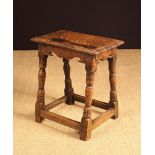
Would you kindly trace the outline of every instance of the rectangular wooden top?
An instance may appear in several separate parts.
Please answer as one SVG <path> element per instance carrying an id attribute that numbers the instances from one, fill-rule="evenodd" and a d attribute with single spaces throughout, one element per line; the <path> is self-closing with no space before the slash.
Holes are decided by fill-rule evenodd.
<path id="1" fill-rule="evenodd" d="M 125 43 L 123 41 L 109 38 L 92 35 L 75 32 L 64 30 L 60 30 L 58 31 L 44 35 L 32 38 L 31 41 L 38 43 L 39 43 L 52 46 L 66 49 L 76 51 L 83 53 L 89 54 L 91 55 L 95 55 L 119 46 Z"/>

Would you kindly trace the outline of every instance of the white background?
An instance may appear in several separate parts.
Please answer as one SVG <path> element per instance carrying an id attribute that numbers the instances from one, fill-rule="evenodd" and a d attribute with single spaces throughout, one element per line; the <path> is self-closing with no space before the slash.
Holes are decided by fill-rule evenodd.
<path id="1" fill-rule="evenodd" d="M 142 67 L 142 85 L 141 89 L 142 95 L 141 93 L 142 105 L 142 142 L 142 155 L 155 155 L 155 81 L 155 39 L 155 0 L 142 0 L 142 59 L 141 63 Z M 0 155 L 13 155 L 13 0 L 0 0 L 0 144 Z"/>
<path id="2" fill-rule="evenodd" d="M 13 49 L 13 1 L 11 0 L 0 0 L 0 155 L 12 155 L 13 153 Z"/>

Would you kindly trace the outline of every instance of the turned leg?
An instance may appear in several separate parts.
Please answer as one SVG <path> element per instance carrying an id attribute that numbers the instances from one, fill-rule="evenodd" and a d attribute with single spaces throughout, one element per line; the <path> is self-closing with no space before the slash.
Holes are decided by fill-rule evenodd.
<path id="1" fill-rule="evenodd" d="M 37 100 L 35 106 L 35 118 L 36 122 L 42 122 L 42 119 L 44 118 L 40 117 L 40 112 L 43 108 L 44 110 L 45 102 L 45 94 L 44 87 L 46 75 L 46 71 L 45 71 L 47 60 L 47 56 L 43 55 L 41 56 L 39 56 L 39 66 L 38 81 L 38 85 Z"/>
<path id="2" fill-rule="evenodd" d="M 72 82 L 70 76 L 70 69 L 69 60 L 68 60 L 64 58 L 63 59 L 64 65 L 63 70 L 64 68 L 65 80 L 65 87 L 64 91 L 66 98 L 67 96 L 66 103 L 69 104 L 74 104 L 74 100 L 73 95 L 74 92 L 72 86 Z"/>
<path id="3" fill-rule="evenodd" d="M 94 80 L 95 72 L 97 68 L 97 65 L 95 60 L 94 58 L 92 59 L 87 59 L 86 62 L 85 66 L 86 72 L 86 81 L 85 98 L 85 105 L 83 113 L 83 116 L 81 120 L 81 124 L 80 139 L 82 140 L 86 140 L 90 138 L 91 137 L 92 125 L 91 110 L 91 106 L 93 91 L 93 84 Z"/>
<path id="4" fill-rule="evenodd" d="M 108 59 L 109 65 L 109 74 L 110 90 L 110 99 L 109 103 L 115 110 L 115 115 L 111 118 L 116 119 L 118 116 L 118 102 L 117 98 L 116 83 L 116 63 L 117 55 L 115 54 L 114 56 Z"/>

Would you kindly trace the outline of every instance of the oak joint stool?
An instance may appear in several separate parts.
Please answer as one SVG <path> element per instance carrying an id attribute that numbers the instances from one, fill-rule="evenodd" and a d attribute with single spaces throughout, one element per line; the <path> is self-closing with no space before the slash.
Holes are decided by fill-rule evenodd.
<path id="1" fill-rule="evenodd" d="M 116 119 L 118 116 L 118 105 L 116 87 L 116 69 L 117 47 L 125 43 L 123 41 L 114 39 L 85 34 L 64 30 L 60 30 L 55 32 L 37 37 L 32 38 L 31 41 L 35 42 L 39 44 L 39 48 L 38 52 L 39 60 L 38 86 L 37 99 L 35 106 L 35 118 L 36 122 L 42 122 L 43 119 L 49 119 L 51 120 L 80 131 L 80 140 L 86 140 L 90 138 L 92 130 L 99 126 L 102 123 L 110 118 Z M 63 66 L 65 77 L 65 83 L 64 96 L 50 103 L 45 105 L 45 92 L 44 88 L 46 75 L 46 71 L 45 70 L 48 56 L 52 56 L 54 52 L 58 57 L 63 59 L 64 66 Z M 93 99 L 92 100 L 93 92 L 93 86 L 95 74 L 97 67 L 97 63 L 104 60 L 108 60 L 109 68 L 110 95 L 109 103 L 107 103 Z M 85 96 L 77 95 L 79 94 L 74 93 L 70 76 L 70 69 L 69 60 L 78 56 L 80 62 L 85 64 L 86 76 L 86 83 Z M 67 104 L 74 104 L 75 101 L 85 103 L 83 114 L 80 122 L 65 117 L 54 113 L 49 111 L 51 109 L 64 102 Z M 93 106 L 107 110 L 104 113 L 92 120 L 91 113 L 91 106 Z"/>

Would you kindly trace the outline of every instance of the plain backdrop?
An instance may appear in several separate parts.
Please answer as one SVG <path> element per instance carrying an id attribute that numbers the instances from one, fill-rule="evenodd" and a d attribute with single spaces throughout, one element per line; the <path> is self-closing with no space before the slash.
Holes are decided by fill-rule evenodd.
<path id="1" fill-rule="evenodd" d="M 30 38 L 39 35 L 44 34 L 55 31 L 61 29 L 65 29 L 80 32 L 92 34 L 109 37 L 120 39 L 125 41 L 127 43 L 120 48 L 141 48 L 141 1 L 139 0 L 43 0 L 14 0 L 13 3 L 14 10 L 13 11 L 13 15 L 14 21 L 13 26 L 14 37 L 13 35 L 14 43 L 14 50 L 23 49 L 36 49 L 37 45 L 31 42 L 30 43 Z"/>

